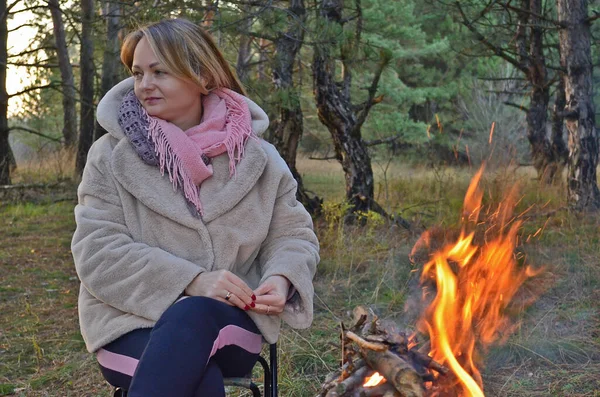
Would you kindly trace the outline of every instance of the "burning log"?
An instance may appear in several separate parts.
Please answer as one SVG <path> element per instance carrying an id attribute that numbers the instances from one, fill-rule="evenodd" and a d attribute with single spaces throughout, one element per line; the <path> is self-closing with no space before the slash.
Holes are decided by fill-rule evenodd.
<path id="1" fill-rule="evenodd" d="M 414 345 L 395 323 L 387 320 L 381 320 L 369 309 L 363 306 L 359 306 L 354 311 L 354 325 L 348 330 L 342 322 L 342 347 L 343 365 L 341 369 L 328 376 L 320 391 L 319 397 L 369 397 L 373 396 L 398 397 L 422 397 L 424 393 L 424 383 L 432 381 L 434 377 L 431 371 L 435 371 L 441 375 L 448 373 L 448 369 L 417 350 Z M 366 381 L 374 374 L 379 375 L 380 380 L 372 383 Z"/>
<path id="2" fill-rule="evenodd" d="M 413 367 L 400 356 L 388 350 L 382 352 L 365 349 L 360 350 L 364 356 L 367 363 L 370 366 L 383 376 L 403 397 L 423 397 L 423 381 L 421 377 Z"/>

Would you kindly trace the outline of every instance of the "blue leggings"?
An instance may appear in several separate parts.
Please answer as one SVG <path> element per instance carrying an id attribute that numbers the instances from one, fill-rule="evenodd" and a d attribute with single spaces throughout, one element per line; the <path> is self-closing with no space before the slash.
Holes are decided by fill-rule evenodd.
<path id="1" fill-rule="evenodd" d="M 103 374 L 107 381 L 114 386 L 126 389 L 129 397 L 163 397 L 167 396 L 194 397 L 206 396 L 225 397 L 223 377 L 242 377 L 249 374 L 257 360 L 262 346 L 262 337 L 255 324 L 244 311 L 210 298 L 198 297 L 188 297 L 171 306 L 162 316 L 152 329 L 141 329 L 135 330 L 106 345 L 98 351 L 97 356 Z"/>

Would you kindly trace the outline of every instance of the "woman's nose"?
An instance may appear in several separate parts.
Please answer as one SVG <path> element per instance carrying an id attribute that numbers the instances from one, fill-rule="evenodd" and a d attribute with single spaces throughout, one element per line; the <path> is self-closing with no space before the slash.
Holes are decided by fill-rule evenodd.
<path id="1" fill-rule="evenodd" d="M 140 84 L 140 88 L 144 89 L 148 89 L 153 87 L 154 83 L 153 78 L 151 74 L 144 74 L 142 77 Z"/>

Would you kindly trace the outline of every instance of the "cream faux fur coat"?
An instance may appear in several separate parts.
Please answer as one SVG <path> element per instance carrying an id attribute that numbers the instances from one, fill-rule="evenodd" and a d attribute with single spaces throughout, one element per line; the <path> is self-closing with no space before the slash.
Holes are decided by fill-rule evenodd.
<path id="1" fill-rule="evenodd" d="M 79 314 L 81 331 L 88 350 L 92 352 L 134 329 L 152 327 L 166 309 L 173 304 L 189 283 L 200 273 L 223 269 L 231 270 L 254 289 L 270 275 L 282 275 L 290 280 L 295 290 L 280 316 L 269 316 L 248 312 L 257 325 L 266 341 L 273 344 L 278 338 L 281 320 L 296 328 L 305 328 L 311 324 L 313 312 L 313 290 L 312 281 L 319 258 L 317 240 L 313 230 L 311 217 L 295 197 L 296 183 L 285 163 L 272 145 L 260 139 L 249 139 L 235 176 L 230 179 L 227 153 L 213 159 L 214 175 L 202 183 L 200 195 L 205 215 L 200 219 L 192 217 L 182 193 L 174 191 L 167 175 L 162 176 L 157 167 L 147 165 L 139 158 L 118 124 L 117 113 L 122 97 L 134 86 L 131 78 L 117 84 L 100 102 L 97 112 L 98 121 L 109 133 L 95 142 L 89 152 L 83 178 L 78 190 L 78 205 L 74 208 L 77 227 L 72 240 L 72 251 L 81 286 L 79 297 Z M 247 99 L 253 119 L 252 126 L 258 136 L 268 127 L 267 115 L 253 102 Z"/>

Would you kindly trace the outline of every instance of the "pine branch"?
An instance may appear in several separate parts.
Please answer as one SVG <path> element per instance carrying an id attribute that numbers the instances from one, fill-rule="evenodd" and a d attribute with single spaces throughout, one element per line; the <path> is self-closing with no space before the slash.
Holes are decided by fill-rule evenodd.
<path id="1" fill-rule="evenodd" d="M 585 21 L 585 23 L 590 24 L 595 21 L 595 20 L 600 19 L 600 12 L 596 11 L 593 11 L 595 15 L 593 16 L 588 17 Z"/>
<path id="2" fill-rule="evenodd" d="M 8 58 L 22 57 L 23 56 L 34 53 L 44 50 L 44 51 L 49 50 L 55 51 L 57 47 L 53 46 L 48 46 L 44 47 L 40 47 L 29 50 L 24 51 L 18 54 L 9 55 Z"/>
<path id="3" fill-rule="evenodd" d="M 529 73 L 528 68 L 516 59 L 510 56 L 504 51 L 500 48 L 495 45 L 488 40 L 476 29 L 468 19 L 460 5 L 460 1 L 456 1 L 455 4 L 459 11 L 463 20 L 463 25 L 473 33 L 478 41 L 479 41 L 491 50 L 495 54 L 510 63 L 525 74 Z"/>
<path id="4" fill-rule="evenodd" d="M 335 156 L 321 157 L 317 157 L 309 156 L 309 159 L 312 160 L 337 160 L 339 159 Z"/>
<path id="5" fill-rule="evenodd" d="M 509 2 L 505 4 L 501 4 L 504 8 L 520 13 L 525 13 L 535 17 L 536 18 L 540 20 L 548 22 L 560 28 L 565 28 L 567 27 L 565 23 L 560 21 L 547 18 L 542 15 L 539 14 L 526 9 L 524 9 L 511 5 L 509 0 Z"/>
<path id="6" fill-rule="evenodd" d="M 528 81 L 527 79 L 515 77 L 500 78 L 484 77 L 479 77 L 476 79 L 484 81 Z"/>
<path id="7" fill-rule="evenodd" d="M 1 15 L 0 16 L 0 21 L 5 21 L 7 17 L 10 13 L 12 8 L 14 8 L 19 2 L 20 4 L 20 0 L 14 0 L 16 1 L 7 6 L 5 12 Z"/>
<path id="8" fill-rule="evenodd" d="M 400 134 L 390 137 L 378 139 L 367 141 L 364 142 L 366 146 L 371 147 L 369 146 L 374 146 L 382 144 L 386 144 L 394 142 L 404 137 L 404 134 L 400 133 Z"/>
<path id="9" fill-rule="evenodd" d="M 50 140 L 56 142 L 61 143 L 61 139 L 59 138 L 52 137 L 44 134 L 38 131 L 23 127 L 18 126 L 8 127 L 8 131 L 12 131 L 17 130 L 23 131 L 42 137 Z"/>
<path id="10" fill-rule="evenodd" d="M 516 108 L 523 111 L 527 113 L 530 110 L 526 107 L 512 102 L 506 101 L 503 102 L 503 103 L 508 106 Z"/>
<path id="11" fill-rule="evenodd" d="M 48 60 L 44 60 L 39 63 L 32 64 L 15 62 L 8 62 L 7 65 L 38 68 L 46 68 L 50 69 L 54 68 L 58 68 L 60 66 L 57 64 L 44 64 L 43 62 L 47 61 Z M 72 63 L 70 67 L 78 68 L 79 64 Z M 0 62 L 0 66 L 4 63 Z"/>
<path id="12" fill-rule="evenodd" d="M 23 12 L 32 11 L 34 10 L 46 8 L 45 6 L 37 5 L 38 6 L 25 7 L 27 8 L 20 9 L 12 12 L 13 15 Z M 14 3 L 18 3 L 21 1 L 17 1 Z"/>
<path id="13" fill-rule="evenodd" d="M 7 96 L 10 98 L 22 95 L 29 92 L 41 89 L 50 88 L 56 87 L 57 85 L 60 86 L 60 84 L 52 83 L 42 86 L 37 86 L 29 87 L 26 89 L 15 93 Z"/>
<path id="14" fill-rule="evenodd" d="M 361 110 L 358 115 L 356 124 L 355 125 L 355 131 L 360 131 L 361 127 L 365 122 L 370 110 L 374 104 L 381 102 L 383 100 L 383 96 L 375 98 L 382 73 L 384 69 L 388 64 L 391 58 L 388 53 L 387 55 L 382 49 L 381 59 L 372 81 L 371 85 L 368 90 L 368 96 L 367 100 L 360 105 Z"/>
<path id="15" fill-rule="evenodd" d="M 25 24 L 20 25 L 12 29 L 7 30 L 8 33 L 11 33 L 16 31 L 22 28 L 27 27 L 37 27 L 37 25 L 29 23 L 25 23 Z"/>

